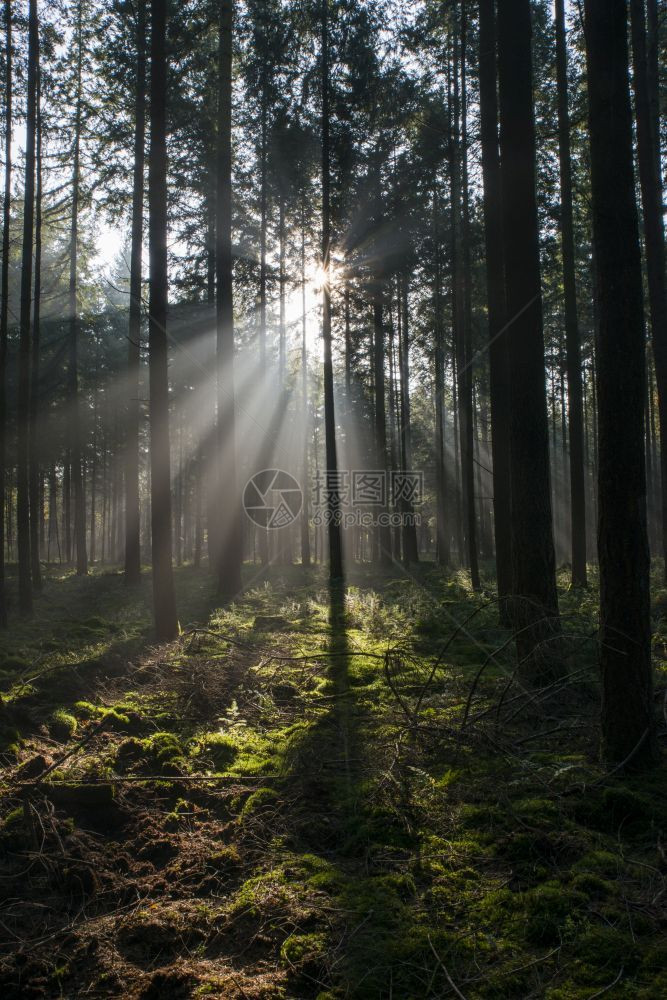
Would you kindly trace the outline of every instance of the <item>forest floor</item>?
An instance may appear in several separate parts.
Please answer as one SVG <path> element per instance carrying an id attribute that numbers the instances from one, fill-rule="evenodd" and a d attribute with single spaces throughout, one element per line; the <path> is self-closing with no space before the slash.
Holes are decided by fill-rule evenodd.
<path id="1" fill-rule="evenodd" d="M 509 633 L 498 626 L 496 604 L 469 591 L 464 576 L 445 577 L 426 566 L 410 579 L 398 568 L 384 575 L 357 568 L 343 593 L 329 593 L 321 569 L 277 568 L 254 580 L 233 608 L 217 608 L 210 577 L 185 566 L 176 573 L 183 635 L 171 644 L 155 646 L 150 641 L 150 580 L 128 591 L 119 573 L 97 571 L 86 579 L 51 571 L 31 622 L 14 624 L 0 639 L 0 793 L 0 991 L 4 997 L 285 998 L 420 1000 L 427 998 L 656 998 L 667 995 L 667 802 L 664 764 L 643 778 L 607 774 L 596 762 L 598 688 L 595 672 L 595 592 L 561 593 L 565 636 L 558 654 L 568 673 L 546 690 L 525 689 L 516 679 Z M 656 619 L 655 647 L 661 708 L 667 674 L 662 619 Z"/>

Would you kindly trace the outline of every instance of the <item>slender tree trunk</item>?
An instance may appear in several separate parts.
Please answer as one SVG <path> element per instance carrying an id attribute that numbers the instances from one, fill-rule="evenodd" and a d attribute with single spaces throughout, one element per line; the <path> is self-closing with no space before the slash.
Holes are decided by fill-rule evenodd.
<path id="1" fill-rule="evenodd" d="M 66 451 L 63 467 L 63 507 L 62 511 L 63 521 L 63 535 L 65 550 L 65 562 L 70 564 L 72 556 L 71 517 L 71 473 L 70 454 L 69 447 Z"/>
<path id="2" fill-rule="evenodd" d="M 42 140 L 41 117 L 41 73 L 38 65 L 37 72 L 36 97 L 36 198 L 35 221 L 34 297 L 32 331 L 30 407 L 28 452 L 30 524 L 30 544 L 31 572 L 33 589 L 38 592 L 42 590 L 42 581 L 40 561 L 40 532 L 41 516 L 40 493 L 40 435 L 38 426 L 40 385 L 40 352 L 42 245 Z"/>
<path id="3" fill-rule="evenodd" d="M 338 473 L 332 353 L 330 261 L 331 237 L 330 181 L 329 58 L 328 0 L 322 0 L 322 17 L 321 21 L 322 39 L 322 97 L 321 120 L 322 170 L 322 267 L 324 276 L 323 289 L 323 367 L 326 475 L 336 481 Z M 343 570 L 341 528 L 339 520 L 340 509 L 336 490 L 329 490 L 327 495 L 329 524 L 329 574 L 332 581 L 342 580 Z"/>
<path id="4" fill-rule="evenodd" d="M 260 298 L 259 306 L 260 376 L 264 392 L 267 391 L 267 236 L 268 210 L 267 172 L 268 142 L 268 116 L 266 86 L 262 88 L 261 105 L 260 164 Z M 259 528 L 259 545 L 261 564 L 266 567 L 269 563 L 269 537 L 266 529 Z"/>
<path id="5" fill-rule="evenodd" d="M 233 0 L 222 0 L 220 8 L 217 179 L 216 262 L 217 295 L 216 304 L 217 332 L 217 427 L 218 479 L 220 510 L 225 513 L 221 529 L 217 572 L 219 593 L 228 600 L 241 591 L 242 540 L 241 507 L 236 468 L 236 425 L 235 405 L 232 226 L 232 96 Z"/>
<path id="6" fill-rule="evenodd" d="M 506 298 L 511 385 L 510 434 L 514 598 L 517 650 L 526 676 L 539 683 L 560 670 L 557 654 L 544 643 L 559 629 L 550 487 L 549 448 L 536 191 L 535 142 L 533 110 L 530 0 L 498 0 L 500 140 Z"/>
<path id="7" fill-rule="evenodd" d="M 201 444 L 197 450 L 195 462 L 195 515 L 193 564 L 196 569 L 200 568 L 202 551 L 203 533 L 202 500 L 202 482 L 203 478 L 202 473 L 203 456 Z"/>
<path id="8" fill-rule="evenodd" d="M 31 574 L 28 453 L 30 400 L 30 361 L 31 307 L 33 256 L 35 173 L 36 99 L 39 48 L 37 5 L 36 0 L 30 0 L 28 30 L 28 68 L 26 98 L 26 134 L 23 237 L 20 306 L 20 324 L 17 418 L 18 423 L 17 446 L 17 513 L 19 608 L 21 615 L 32 614 L 32 587 Z"/>
<path id="9" fill-rule="evenodd" d="M 451 562 L 450 538 L 451 534 L 447 521 L 447 491 L 448 487 L 445 442 L 445 414 L 444 410 L 445 388 L 444 332 L 442 326 L 442 286 L 439 215 L 439 201 L 437 188 L 434 188 L 433 201 L 435 276 L 435 318 L 434 371 L 435 446 L 436 486 L 436 559 L 440 565 L 447 568 Z"/>
<path id="10" fill-rule="evenodd" d="M 215 247 L 216 203 L 216 188 L 217 182 L 215 157 L 212 157 L 209 167 L 209 175 L 206 196 L 206 218 L 207 228 L 206 251 L 206 286 L 207 302 L 212 306 L 215 302 L 215 282 L 216 278 Z"/>
<path id="11" fill-rule="evenodd" d="M 654 357 L 658 389 L 658 410 L 661 441 L 662 528 L 663 579 L 667 582 L 667 278 L 665 250 L 659 140 L 649 85 L 650 80 L 644 7 L 644 0 L 630 0 L 634 90 L 636 114 L 638 162 L 643 215 L 648 295 Z"/>
<path id="12" fill-rule="evenodd" d="M 402 282 L 402 293 L 401 297 L 402 319 L 399 338 L 399 362 L 401 389 L 400 398 L 401 424 L 401 465 L 404 472 L 412 472 L 412 447 L 409 352 L 410 341 L 409 330 L 409 280 L 406 276 Z M 417 535 L 414 520 L 414 508 L 411 498 L 406 496 L 403 501 L 402 512 L 406 517 L 403 528 L 403 559 L 407 565 L 418 563 L 419 559 Z"/>
<path id="13" fill-rule="evenodd" d="M 577 311 L 572 198 L 570 131 L 568 104 L 567 57 L 564 0 L 555 0 L 556 56 L 561 205 L 560 218 L 565 316 L 570 460 L 571 549 L 572 581 L 573 587 L 585 587 L 587 582 L 586 565 L 586 518 L 583 449 L 583 421 L 581 351 Z"/>
<path id="14" fill-rule="evenodd" d="M 146 89 L 146 7 L 141 2 L 137 10 L 135 120 L 130 272 L 130 291 L 128 337 L 128 355 L 127 416 L 125 450 L 126 531 L 125 536 L 125 582 L 131 585 L 139 582 L 141 570 L 139 476 L 139 423 L 140 419 L 139 386 L 141 339 L 142 248 L 143 244 Z"/>
<path id="15" fill-rule="evenodd" d="M 90 490 L 90 543 L 89 547 L 90 561 L 94 566 L 96 558 L 96 496 L 97 474 L 97 438 L 98 394 L 97 380 L 98 374 L 96 366 L 93 408 L 93 412 L 92 416 L 93 424 L 91 447 Z"/>
<path id="16" fill-rule="evenodd" d="M 177 416 L 178 429 L 177 427 L 178 452 L 176 462 L 176 472 L 174 486 L 174 529 L 175 557 L 176 565 L 180 567 L 182 563 L 183 517 L 183 448 L 182 444 L 183 430 L 182 420 L 183 416 L 180 407 Z"/>
<path id="17" fill-rule="evenodd" d="M 393 306 L 390 298 L 389 308 L 388 352 L 389 358 L 388 412 L 389 422 L 389 444 L 388 448 L 389 466 L 386 484 L 388 503 L 392 503 L 392 477 L 399 467 L 398 456 L 398 437 L 400 433 L 398 426 L 397 396 L 396 356 L 395 347 L 395 328 L 393 318 Z M 401 537 L 398 527 L 390 527 L 392 557 L 397 560 L 401 560 Z"/>
<path id="18" fill-rule="evenodd" d="M 456 57 L 454 63 L 454 134 L 452 156 L 452 245 L 454 272 L 455 325 L 456 337 L 463 521 L 467 552 L 467 562 L 470 569 L 473 590 L 480 590 L 477 541 L 477 524 L 475 504 L 473 419 L 473 386 L 471 364 L 471 337 L 472 333 L 468 209 L 467 126 L 466 62 L 467 30 L 466 1 L 462 0 L 461 10 L 460 55 L 461 92 L 461 117 L 459 118 L 459 80 Z M 459 134 L 459 120 L 463 129 Z"/>
<path id="19" fill-rule="evenodd" d="M 603 689 L 602 714 L 602 748 L 605 759 L 616 764 L 632 756 L 632 767 L 651 762 L 656 753 L 652 684 L 649 572 L 650 565 L 646 523 L 646 493 L 644 443 L 645 344 L 640 246 L 634 184 L 627 42 L 627 5 L 625 0 L 585 0 L 593 227 L 596 253 L 599 321 L 597 343 L 599 503 L 598 546 L 600 566 L 601 631 L 599 652 Z"/>
<path id="20" fill-rule="evenodd" d="M 286 365 L 286 268 L 285 264 L 286 244 L 286 226 L 285 195 L 281 188 L 279 199 L 279 379 L 281 391 L 285 388 Z"/>
<path id="21" fill-rule="evenodd" d="M 59 561 L 61 556 L 58 528 L 57 507 L 57 474 L 55 462 L 52 462 L 49 474 L 49 495 L 48 518 L 47 562 L 51 561 L 51 544 L 55 538 Z"/>
<path id="22" fill-rule="evenodd" d="M 5 5 L 6 33 L 5 76 L 5 164 L 3 218 L 2 262 L 0 282 L 0 629 L 7 626 L 7 612 L 5 588 L 5 505 L 6 473 L 6 413 L 8 315 L 9 305 L 9 269 L 12 165 L 12 97 L 13 75 L 12 26 L 12 9 L 11 0 L 6 0 Z"/>
<path id="23" fill-rule="evenodd" d="M 85 575 L 88 569 L 87 562 L 84 487 L 83 481 L 78 373 L 78 223 L 80 203 L 80 185 L 81 181 L 80 154 L 83 111 L 82 78 L 83 48 L 83 3 L 79 0 L 77 8 L 76 35 L 76 84 L 71 215 L 70 245 L 69 312 L 70 323 L 68 353 L 67 393 L 68 431 L 70 454 L 70 474 L 74 489 L 74 540 L 76 551 L 76 569 L 78 575 Z"/>
<path id="24" fill-rule="evenodd" d="M 302 485 L 304 500 L 300 522 L 301 532 L 301 560 L 304 567 L 311 566 L 311 555 L 309 521 L 309 477 L 308 448 L 310 428 L 308 394 L 307 345 L 306 284 L 305 266 L 306 254 L 305 231 L 305 207 L 302 202 L 301 215 L 301 305 L 302 309 L 301 324 L 302 328 L 301 347 L 301 362 L 302 428 L 303 437 L 302 448 Z"/>
<path id="25" fill-rule="evenodd" d="M 385 394 L 385 335 L 383 311 L 384 279 L 376 276 L 373 300 L 374 356 L 374 415 L 375 449 L 377 469 L 386 475 L 387 459 L 386 403 Z M 375 530 L 378 559 L 383 565 L 391 564 L 391 545 L 390 532 L 388 526 L 378 526 Z"/>
<path id="26" fill-rule="evenodd" d="M 167 319 L 168 289 L 167 234 L 166 61 L 166 16 L 167 0 L 151 0 L 151 38 L 149 194 L 149 268 L 150 286 L 149 309 L 149 349 L 151 508 L 154 619 L 157 638 L 161 641 L 173 639 L 178 631 L 172 564 L 171 491 L 170 459 Z"/>

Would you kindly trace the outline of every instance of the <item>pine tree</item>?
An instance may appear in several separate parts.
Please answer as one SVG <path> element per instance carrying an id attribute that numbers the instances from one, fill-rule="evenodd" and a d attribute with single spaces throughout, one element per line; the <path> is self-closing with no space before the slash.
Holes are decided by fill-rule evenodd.
<path id="1" fill-rule="evenodd" d="M 535 167 L 535 131 L 533 113 L 531 31 L 531 10 L 529 0 L 498 0 L 498 24 L 500 137 L 505 288 L 511 388 L 510 421 L 511 510 L 513 551 L 513 601 L 518 653 L 525 676 L 536 684 L 549 679 L 559 668 L 558 658 L 547 644 L 559 630 L 552 520 L 549 449 Z"/>
<path id="2" fill-rule="evenodd" d="M 28 446 L 30 399 L 30 357 L 35 191 L 36 100 L 39 51 L 39 30 L 36 0 L 30 0 L 28 28 L 28 68 L 26 90 L 26 134 L 23 241 L 21 275 L 19 363 L 17 417 L 18 424 L 17 443 L 17 516 L 19 595 L 19 610 L 24 615 L 30 615 L 33 609 L 30 546 L 29 480 L 28 469 Z"/>
<path id="3" fill-rule="evenodd" d="M 175 637 L 178 630 L 172 563 L 172 524 L 167 325 L 168 281 L 167 236 L 167 157 L 166 134 L 167 70 L 166 41 L 167 0 L 151 0 L 150 133 L 149 170 L 149 380 L 150 403 L 149 412 L 151 484 L 151 519 L 154 621 L 157 640 L 168 641 Z"/>
<path id="4" fill-rule="evenodd" d="M 634 183 L 629 78 L 626 0 L 585 0 L 593 230 L 596 256 L 598 317 L 597 340 L 598 454 L 600 601 L 601 622 L 599 656 L 603 689 L 602 718 L 602 753 L 609 762 L 638 764 L 652 761 L 655 754 L 655 721 L 653 715 L 649 578 L 644 441 L 645 346 L 640 245 Z"/>

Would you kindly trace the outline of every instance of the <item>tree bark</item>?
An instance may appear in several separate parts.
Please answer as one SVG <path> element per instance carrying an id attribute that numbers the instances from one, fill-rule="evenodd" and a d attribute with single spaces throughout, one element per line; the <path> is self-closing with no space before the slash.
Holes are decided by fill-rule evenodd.
<path id="1" fill-rule="evenodd" d="M 81 181 L 80 154 L 83 109 L 82 105 L 83 19 L 82 0 L 77 4 L 76 34 L 76 84 L 71 215 L 69 293 L 69 321 L 67 391 L 68 432 L 70 455 L 70 478 L 73 482 L 74 492 L 74 541 L 76 552 L 76 575 L 86 575 L 88 571 L 86 541 L 85 507 L 81 447 L 81 436 L 78 373 L 78 223 L 80 203 L 80 185 Z"/>
<path id="2" fill-rule="evenodd" d="M 467 37 L 467 13 L 465 0 L 461 2 L 460 57 L 461 98 L 460 111 L 461 131 L 459 131 L 459 80 L 456 57 L 454 63 L 454 128 L 452 158 L 452 245 L 454 272 L 455 323 L 457 362 L 459 421 L 461 465 L 462 501 L 467 561 L 470 570 L 473 590 L 480 590 L 477 538 L 477 522 L 475 502 L 473 413 L 473 385 L 471 365 L 471 336 L 472 328 L 471 309 L 468 207 L 467 126 L 466 61 Z"/>
<path id="3" fill-rule="evenodd" d="M 30 394 L 30 330 L 33 261 L 35 174 L 36 96 L 39 47 L 37 5 L 36 0 L 30 0 L 28 28 L 28 69 L 26 87 L 26 133 L 23 238 L 20 299 L 18 395 L 17 412 L 18 429 L 17 438 L 17 519 L 19 610 L 22 615 L 31 615 L 33 606 L 31 571 L 28 454 Z"/>
<path id="4" fill-rule="evenodd" d="M 139 477 L 139 423 L 140 419 L 139 386 L 141 343 L 143 221 L 144 213 L 145 131 L 146 97 L 146 6 L 142 3 L 138 5 L 136 35 L 136 72 L 134 158 L 132 205 L 128 340 L 128 381 L 127 416 L 125 450 L 125 494 L 126 507 L 124 580 L 127 585 L 139 583 L 141 570 Z"/>
<path id="5" fill-rule="evenodd" d="M 12 26 L 12 9 L 11 0 L 6 0 L 5 5 L 6 33 L 5 118 L 5 164 L 3 218 L 2 262 L 0 282 L 0 629 L 7 626 L 7 610 L 5 588 L 5 499 L 6 477 L 6 414 L 8 314 L 9 308 L 9 270 L 12 162 L 12 97 L 13 75 Z"/>
<path id="6" fill-rule="evenodd" d="M 549 447 L 536 191 L 535 136 L 533 113 L 530 0 L 498 0 L 500 143 L 506 300 L 511 387 L 510 408 L 511 514 L 513 545 L 513 601 L 518 653 L 525 677 L 539 684 L 561 671 L 558 658 L 549 641 L 559 630 L 550 485 Z"/>
<path id="7" fill-rule="evenodd" d="M 634 91 L 636 115 L 638 161 L 642 206 L 649 308 L 651 322 L 652 344 L 658 390 L 658 410 L 661 444 L 661 472 L 662 494 L 661 526 L 663 565 L 663 579 L 667 582 L 667 286 L 659 141 L 649 84 L 650 79 L 645 17 L 643 0 L 630 0 Z"/>
<path id="8" fill-rule="evenodd" d="M 38 424 L 39 414 L 40 374 L 41 279 L 42 267 L 42 139 L 41 116 L 41 73 L 38 65 L 36 88 L 36 197 L 35 218 L 34 297 L 32 331 L 30 389 L 28 460 L 30 522 L 30 546 L 31 572 L 33 589 L 38 592 L 42 590 L 42 581 L 40 561 L 40 533 L 41 515 L 40 492 L 40 436 Z"/>
<path id="9" fill-rule="evenodd" d="M 400 441 L 402 471 L 409 472 L 412 468 L 412 441 L 411 424 L 409 347 L 410 343 L 409 328 L 409 280 L 406 276 L 402 282 L 402 292 L 400 302 L 402 312 L 399 339 L 400 399 L 401 427 Z M 412 502 L 406 498 L 403 504 L 402 511 L 406 516 L 402 531 L 403 541 L 403 560 L 408 565 L 417 563 L 419 558 L 416 526 L 413 521 L 414 509 Z"/>
<path id="10" fill-rule="evenodd" d="M 512 588 L 511 522 L 510 514 L 509 367 L 508 336 L 505 330 L 506 314 L 502 227 L 502 196 L 498 134 L 496 35 L 494 0 L 479 0 L 479 64 L 480 120 L 483 184 L 483 195 L 489 347 L 489 389 L 491 410 L 494 524 L 497 587 L 500 604 L 500 618 L 504 625 L 509 624 L 508 601 Z"/>
<path id="11" fill-rule="evenodd" d="M 241 503 L 237 482 L 236 461 L 236 420 L 235 409 L 232 220 L 232 104 L 233 0 L 222 0 L 220 5 L 217 182 L 216 254 L 217 388 L 217 436 L 219 507 L 223 520 L 220 533 L 217 574 L 219 594 L 230 600 L 241 591 L 242 542 Z"/>
<path id="12" fill-rule="evenodd" d="M 324 276 L 323 289 L 323 373 L 326 469 L 327 476 L 335 479 L 338 473 L 332 353 L 330 261 L 331 241 L 330 172 L 330 136 L 329 53 L 328 0 L 322 0 L 321 30 L 322 34 L 321 62 L 322 66 L 321 144 L 322 164 L 322 267 Z M 343 572 L 341 527 L 339 522 L 340 508 L 336 491 L 328 491 L 329 576 L 332 581 L 342 580 Z"/>
<path id="13" fill-rule="evenodd" d="M 166 14 L 167 0 L 151 0 L 150 143 L 149 166 L 149 377 L 150 405 L 149 409 L 151 485 L 151 518 L 154 620 L 157 638 L 161 641 L 173 639 L 178 630 L 173 577 L 172 556 L 171 499 L 167 320 L 168 286 L 167 225 L 166 74 Z"/>
<path id="14" fill-rule="evenodd" d="M 309 567 L 311 563 L 311 555 L 309 517 L 309 493 L 310 487 L 309 476 L 308 449 L 310 427 L 308 397 L 307 340 L 306 284 L 305 263 L 306 257 L 305 234 L 305 207 L 302 202 L 301 215 L 301 320 L 302 331 L 301 342 L 301 376 L 302 432 L 303 436 L 302 449 L 302 473 L 303 507 L 300 520 L 301 540 L 301 559 L 303 567 Z"/>
<path id="15" fill-rule="evenodd" d="M 602 679 L 602 751 L 606 760 L 619 764 L 630 757 L 633 766 L 652 762 L 656 753 L 652 692 L 651 637 L 644 439 L 645 346 L 641 262 L 633 170 L 632 127 L 629 91 L 626 0 L 585 0 L 593 227 L 596 258 L 599 322 L 597 332 L 598 443 L 598 549 L 600 568 L 600 663 Z"/>
<path id="16" fill-rule="evenodd" d="M 442 283 L 440 245 L 439 202 L 437 187 L 434 187 L 433 200 L 433 212 L 435 284 L 434 376 L 435 446 L 436 488 L 436 560 L 442 566 L 446 568 L 451 564 L 450 528 L 447 522 L 447 491 L 448 487 L 445 442 L 445 414 L 444 410 L 445 392 L 445 375 L 444 334 L 442 326 Z"/>
<path id="17" fill-rule="evenodd" d="M 567 50 L 565 23 L 564 0 L 555 0 L 556 58 L 560 179 L 561 206 L 560 217 L 565 318 L 566 358 L 568 394 L 568 415 L 570 462 L 571 542 L 572 583 L 573 587 L 585 587 L 587 583 L 586 556 L 586 516 L 583 448 L 583 418 L 581 352 L 577 310 L 572 195 L 570 132 L 568 105 Z"/>

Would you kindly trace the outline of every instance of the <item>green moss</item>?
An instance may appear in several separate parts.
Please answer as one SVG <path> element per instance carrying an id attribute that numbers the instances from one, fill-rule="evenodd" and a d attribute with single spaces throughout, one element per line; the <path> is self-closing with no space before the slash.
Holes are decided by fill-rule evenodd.
<path id="1" fill-rule="evenodd" d="M 57 709 L 52 714 L 48 724 L 49 732 L 52 738 L 60 741 L 65 742 L 73 736 L 76 732 L 78 725 L 76 718 L 71 714 L 62 709 Z"/>
<path id="2" fill-rule="evenodd" d="M 308 934 L 291 934 L 282 944 L 280 950 L 280 956 L 282 963 L 291 966 L 300 966 L 309 965 L 321 959 L 325 951 L 327 943 L 326 935 L 319 933 L 312 933 Z"/>
<path id="3" fill-rule="evenodd" d="M 24 817 L 23 807 L 19 806 L 10 811 L 5 817 L 3 823 L 3 829 L 8 830 L 15 828 L 23 823 Z"/>
<path id="4" fill-rule="evenodd" d="M 23 808 L 20 806 L 10 811 L 5 817 L 0 827 L 0 843 L 5 850 L 19 850 L 26 847 L 26 827 Z"/>
<path id="5" fill-rule="evenodd" d="M 142 741 L 143 748 L 158 762 L 163 762 L 175 759 L 180 759 L 184 757 L 184 751 L 182 745 L 177 736 L 172 733 L 166 732 L 158 732 L 147 738 Z"/>
<path id="6" fill-rule="evenodd" d="M 606 850 L 598 850 L 585 853 L 575 864 L 574 868 L 580 871 L 585 872 L 589 871 L 612 877 L 617 877 L 624 867 L 622 860 L 618 855 Z"/>
<path id="7" fill-rule="evenodd" d="M 639 949 L 630 936 L 611 927 L 593 927 L 578 935 L 573 946 L 578 962 L 575 978 L 579 982 L 594 984 L 609 981 L 609 970 L 616 971 L 622 966 L 626 974 L 631 975 L 638 967 L 640 960 Z"/>
<path id="8" fill-rule="evenodd" d="M 101 718 L 104 722 L 105 728 L 117 732 L 129 732 L 133 727 L 129 715 L 114 707 L 103 711 Z"/>
<path id="9" fill-rule="evenodd" d="M 573 928 L 573 921 L 576 921 L 577 910 L 586 900 L 582 894 L 567 890 L 557 883 L 547 883 L 525 893 L 523 899 L 524 915 L 523 913 L 525 939 L 533 944 L 550 945 L 559 943 L 567 930 Z"/>
<path id="10" fill-rule="evenodd" d="M 217 771 L 224 771 L 235 761 L 239 752 L 238 747 L 234 740 L 227 735 L 219 732 L 213 732 L 200 736 L 195 745 L 197 754 L 202 756 L 211 761 Z"/>
<path id="11" fill-rule="evenodd" d="M 0 752 L 8 752 L 9 748 L 13 746 L 20 746 L 21 738 L 19 730 L 15 726 L 8 725 L 0 727 Z"/>
<path id="12" fill-rule="evenodd" d="M 103 710 L 98 706 L 86 701 L 76 701 L 73 707 L 73 710 L 78 717 L 85 720 L 94 719 L 99 717 Z"/>
<path id="13" fill-rule="evenodd" d="M 269 807 L 273 809 L 279 801 L 279 797 L 276 791 L 267 787 L 263 787 L 251 794 L 246 800 L 241 810 L 240 819 L 243 820 L 247 819 L 252 815 Z"/>
<path id="14" fill-rule="evenodd" d="M 233 844 L 222 848 L 209 856 L 206 864 L 218 871 L 227 872 L 236 868 L 241 862 L 241 857 L 237 847 Z"/>
<path id="15" fill-rule="evenodd" d="M 603 899 L 615 893 L 615 887 L 613 883 L 593 873 L 583 872 L 574 876 L 570 884 L 573 889 L 584 894 L 592 899 Z"/>

